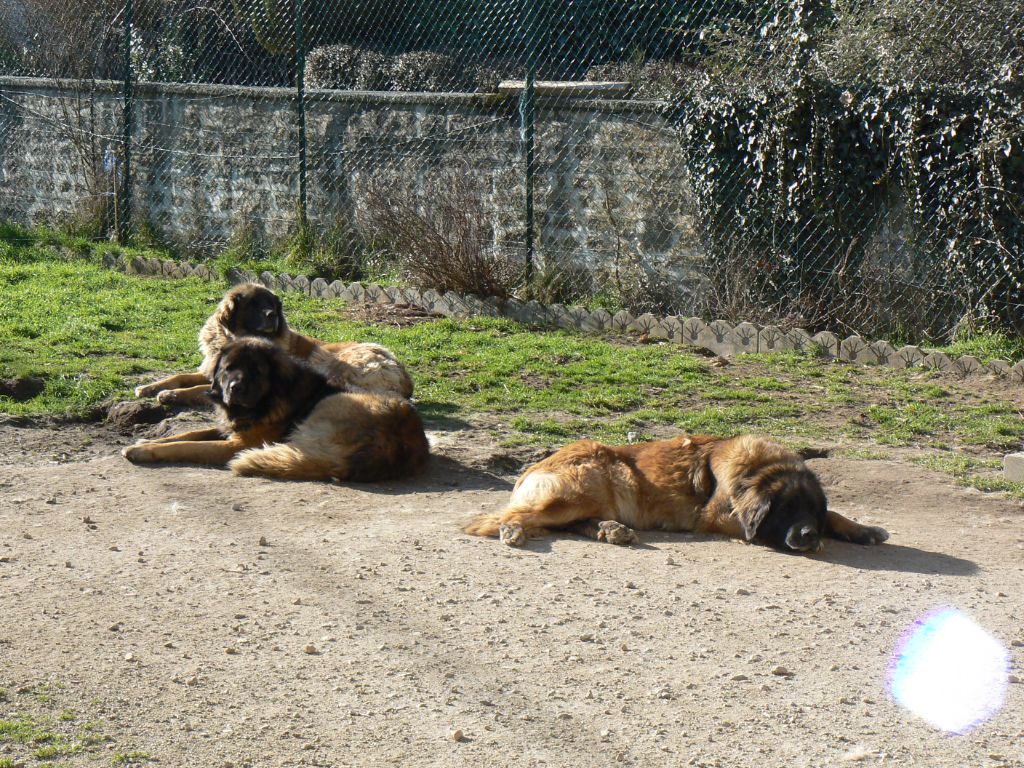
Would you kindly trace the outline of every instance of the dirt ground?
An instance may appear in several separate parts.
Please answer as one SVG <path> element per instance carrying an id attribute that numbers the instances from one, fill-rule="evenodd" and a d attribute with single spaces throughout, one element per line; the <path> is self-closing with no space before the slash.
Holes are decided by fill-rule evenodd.
<path id="1" fill-rule="evenodd" d="M 795 556 L 708 536 L 645 534 L 641 546 L 624 549 L 567 535 L 515 549 L 460 533 L 460 521 L 504 504 L 522 456 L 507 455 L 474 428 L 434 433 L 435 455 L 428 473 L 412 482 L 354 486 L 239 479 L 218 468 L 131 466 L 117 452 L 133 438 L 103 426 L 6 420 L 0 424 L 0 674 L 0 715 L 70 711 L 111 737 L 108 746 L 63 758 L 63 765 L 111 765 L 114 749 L 163 766 L 758 766 L 1024 766 L 1024 686 L 1010 683 L 1002 710 L 966 736 L 945 735 L 896 705 L 887 693 L 887 669 L 900 637 L 913 621 L 940 605 L 963 610 L 1010 650 L 1015 680 L 1024 674 L 1024 517 L 1020 504 L 953 485 L 948 478 L 910 464 L 837 458 L 813 459 L 835 509 L 890 530 L 890 542 L 872 549 L 831 541 L 819 556 Z M 0 741 L 0 757 L 37 765 L 24 746 Z"/>

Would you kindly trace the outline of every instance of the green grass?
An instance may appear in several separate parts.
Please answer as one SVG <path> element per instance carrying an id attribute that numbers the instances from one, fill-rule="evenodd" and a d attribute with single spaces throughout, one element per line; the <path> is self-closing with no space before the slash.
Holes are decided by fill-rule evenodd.
<path id="1" fill-rule="evenodd" d="M 999 330 L 987 329 L 963 334 L 951 344 L 940 349 L 948 354 L 963 355 L 967 354 L 975 356 L 983 363 L 996 359 L 1001 359 L 1013 363 L 1024 358 L 1024 337 Z"/>
<path id="2" fill-rule="evenodd" d="M 1024 437 L 1020 395 L 980 394 L 934 372 L 853 366 L 795 353 L 739 357 L 724 368 L 710 368 L 706 359 L 669 344 L 630 345 L 563 331 L 534 331 L 504 319 L 433 320 L 402 329 L 350 321 L 342 303 L 289 294 L 283 297 L 291 325 L 319 338 L 373 340 L 391 347 L 412 371 L 420 412 L 435 426 L 484 416 L 501 425 L 495 437 L 505 445 L 556 445 L 585 436 L 613 442 L 658 437 L 683 431 L 725 434 L 754 430 L 798 444 L 821 439 L 873 445 L 974 446 L 995 452 L 1018 445 Z M 82 258 L 58 243 L 7 237 L 0 228 L 0 376 L 38 376 L 46 382 L 42 394 L 22 403 L 0 396 L 0 412 L 31 415 L 92 413 L 105 400 L 127 398 L 134 384 L 166 372 L 193 369 L 199 361 L 196 333 L 226 288 L 226 284 L 129 276 L 101 268 L 92 257 Z"/>
<path id="3" fill-rule="evenodd" d="M 927 455 L 910 457 L 911 462 L 951 475 L 959 485 L 970 487 L 986 492 L 1002 492 L 1013 498 L 1024 499 L 1024 483 L 1013 483 L 1005 480 L 995 474 L 1001 467 L 1001 462 L 997 459 L 976 458 L 959 453 L 932 453 Z"/>
<path id="4" fill-rule="evenodd" d="M 26 752 L 38 761 L 50 761 L 75 754 L 83 750 L 83 746 L 73 738 L 56 730 L 51 719 L 45 716 L 36 716 L 22 713 L 12 715 L 0 720 L 0 744 L 7 743 L 24 746 Z"/>
<path id="5" fill-rule="evenodd" d="M 65 765 L 64 760 L 73 758 L 86 760 L 90 764 L 107 759 L 105 745 L 113 741 L 98 723 L 79 722 L 78 713 L 59 705 L 58 701 L 72 694 L 60 683 L 48 684 L 44 683 L 27 690 L 18 689 L 21 696 L 8 700 L 19 705 L 17 710 L 5 712 L 0 718 L 0 750 L 6 754 L 0 761 L 0 768 L 19 766 L 26 768 L 58 768 Z M 122 748 L 113 755 L 124 754 L 132 765 L 150 757 L 145 753 Z"/>

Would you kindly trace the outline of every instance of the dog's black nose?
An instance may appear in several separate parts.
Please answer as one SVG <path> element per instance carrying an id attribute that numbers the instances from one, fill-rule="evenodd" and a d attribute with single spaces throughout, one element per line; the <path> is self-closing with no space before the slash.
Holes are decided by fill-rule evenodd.
<path id="1" fill-rule="evenodd" d="M 799 551 L 806 551 L 816 549 L 820 543 L 820 537 L 817 528 L 811 525 L 795 525 L 788 530 L 785 542 L 788 548 Z"/>

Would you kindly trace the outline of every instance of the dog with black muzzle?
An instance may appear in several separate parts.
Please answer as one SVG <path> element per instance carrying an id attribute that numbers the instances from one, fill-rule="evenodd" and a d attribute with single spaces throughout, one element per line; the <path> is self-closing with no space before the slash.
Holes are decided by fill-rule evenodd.
<path id="1" fill-rule="evenodd" d="M 236 474 L 299 480 L 329 480 L 363 482 L 401 478 L 412 475 L 425 465 L 430 450 L 420 417 L 409 400 L 388 394 L 342 391 L 311 365 L 291 356 L 268 340 L 250 336 L 228 342 L 216 358 L 208 394 L 222 414 L 222 426 L 196 430 L 131 446 L 121 453 L 133 463 L 172 462 L 226 465 Z"/>
<path id="2" fill-rule="evenodd" d="M 390 350 L 376 343 L 347 341 L 331 343 L 305 336 L 290 329 L 285 317 L 281 300 L 274 292 L 259 284 L 245 283 L 232 288 L 226 293 L 215 311 L 205 322 L 199 333 L 199 346 L 204 358 L 196 373 L 178 374 L 135 389 L 136 397 L 156 396 L 161 403 L 177 405 L 198 405 L 207 403 L 206 395 L 217 357 L 226 344 L 237 338 L 254 337 L 268 339 L 289 354 L 307 361 L 322 372 L 332 384 L 350 391 L 390 393 L 407 398 L 412 397 L 413 385 L 409 373 Z"/>
<path id="3" fill-rule="evenodd" d="M 463 528 L 468 534 L 499 537 L 503 543 L 515 546 L 559 528 L 616 544 L 631 544 L 639 541 L 634 529 L 717 533 L 787 551 L 810 552 L 820 549 L 823 538 L 830 537 L 860 544 L 879 544 L 889 537 L 884 529 L 855 522 L 827 508 L 826 496 L 817 477 L 794 451 L 756 436 L 745 435 L 729 438 L 701 435 L 617 447 L 585 440 L 567 446 L 527 469 L 516 483 L 509 506 L 503 512 L 479 516 Z"/>

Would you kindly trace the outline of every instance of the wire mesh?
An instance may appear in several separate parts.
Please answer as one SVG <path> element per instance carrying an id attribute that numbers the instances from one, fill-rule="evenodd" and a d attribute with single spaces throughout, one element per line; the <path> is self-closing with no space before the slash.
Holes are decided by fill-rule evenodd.
<path id="1" fill-rule="evenodd" d="M 674 314 L 782 323 L 919 340 L 949 338 L 958 328 L 985 321 L 1024 330 L 1024 0 L 939 0 L 926 4 L 908 0 L 256 0 L 11 0 L 0 9 L 0 216 L 12 221 L 70 223 L 98 237 L 132 232 L 202 257 L 230 248 L 247 255 L 286 253 L 308 272 L 352 279 L 387 276 L 425 287 Z"/>

